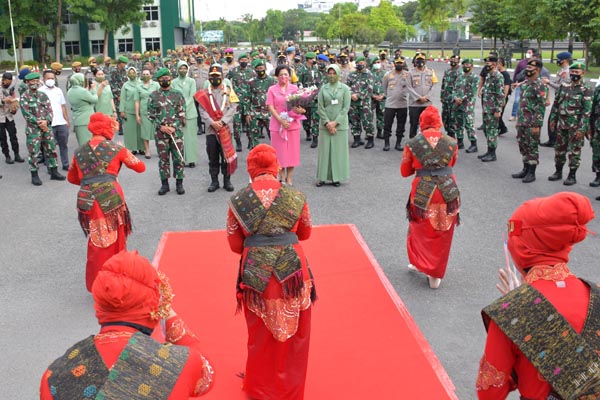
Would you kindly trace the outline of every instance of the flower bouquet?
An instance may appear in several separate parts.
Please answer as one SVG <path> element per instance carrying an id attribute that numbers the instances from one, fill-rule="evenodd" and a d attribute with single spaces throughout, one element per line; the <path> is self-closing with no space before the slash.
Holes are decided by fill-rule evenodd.
<path id="1" fill-rule="evenodd" d="M 288 109 L 291 109 L 295 107 L 300 107 L 305 109 L 311 107 L 314 100 L 318 94 L 319 90 L 320 89 L 313 85 L 309 87 L 303 88 L 294 94 L 287 96 L 286 98 Z"/>

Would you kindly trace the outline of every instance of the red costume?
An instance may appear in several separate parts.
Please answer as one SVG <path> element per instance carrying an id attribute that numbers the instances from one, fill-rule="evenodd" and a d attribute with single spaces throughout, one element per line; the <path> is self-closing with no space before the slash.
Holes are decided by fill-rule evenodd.
<path id="1" fill-rule="evenodd" d="M 588 344 L 598 350 L 600 343 L 597 333 L 597 318 L 590 317 L 593 313 L 592 300 L 597 290 L 571 273 L 567 264 L 573 244 L 583 240 L 587 234 L 586 224 L 593 218 L 594 214 L 588 199 L 576 193 L 563 192 L 544 198 L 537 198 L 526 202 L 517 209 L 509 221 L 508 247 L 516 266 L 525 277 L 525 283 L 484 309 L 483 313 L 488 332 L 484 355 L 481 360 L 476 386 L 478 398 L 488 400 L 505 399 L 512 390 L 518 389 L 524 400 L 545 400 L 551 398 L 585 398 L 578 394 L 578 380 L 585 383 L 589 368 L 581 368 L 578 357 Z M 583 337 L 583 346 L 572 345 L 572 353 L 563 350 L 567 339 L 578 341 Z M 536 300 L 520 304 L 519 299 L 532 291 Z M 563 321 L 563 325 L 545 326 L 546 315 L 552 315 L 546 320 Z M 552 386 L 547 380 L 561 379 L 562 374 L 567 377 L 573 374 L 576 379 L 566 378 Z M 547 372 L 541 361 L 555 356 Z M 591 362 L 600 364 L 597 354 L 591 351 Z M 511 322 L 506 325 L 502 314 L 504 308 Z M 539 306 L 547 301 L 548 313 Z M 538 347 L 538 337 L 548 341 Z M 600 389 L 591 389 L 596 396 L 600 395 Z M 541 324 L 534 321 L 539 315 L 543 320 Z M 585 330 L 594 329 L 587 337 Z M 568 385 L 575 382 L 575 386 L 563 386 Z"/>
<path id="2" fill-rule="evenodd" d="M 307 367 L 310 335 L 311 304 L 314 299 L 311 275 L 301 246 L 297 240 L 307 240 L 311 232 L 311 223 L 309 209 L 301 193 L 282 185 L 277 179 L 279 169 L 275 151 L 271 146 L 262 144 L 255 147 L 247 157 L 248 170 L 254 182 L 231 198 L 227 226 L 228 239 L 231 249 L 242 256 L 238 286 L 238 300 L 242 305 L 248 329 L 248 355 L 243 388 L 249 397 L 264 400 L 303 400 Z M 248 259 L 254 259 L 253 251 L 267 248 L 266 252 L 285 251 L 286 245 L 249 245 L 249 238 L 266 235 L 255 234 L 248 229 L 244 219 L 236 208 L 236 204 L 244 195 L 257 196 L 262 206 L 268 210 L 284 203 L 289 190 L 302 198 L 297 218 L 291 222 L 292 228 L 286 233 L 293 232 L 298 237 L 287 254 L 298 261 L 297 267 L 281 280 L 278 265 L 261 265 L 259 269 L 252 269 Z M 262 274 L 257 286 L 249 275 L 251 270 L 253 274 Z M 273 260 L 283 258 L 276 256 Z"/>
<path id="3" fill-rule="evenodd" d="M 82 186 L 79 192 L 77 205 L 80 223 L 88 239 L 88 247 L 86 269 L 86 287 L 90 292 L 94 280 L 98 272 L 106 260 L 126 248 L 126 240 L 131 231 L 131 221 L 121 186 L 116 179 L 122 164 L 139 173 L 145 171 L 145 164 L 138 159 L 127 149 L 112 142 L 115 127 L 111 118 L 101 113 L 95 113 L 90 118 L 89 129 L 94 135 L 91 140 L 83 145 L 76 151 L 68 173 L 68 182 Z"/>
<path id="4" fill-rule="evenodd" d="M 161 398 L 173 400 L 185 400 L 195 398 L 209 391 L 212 381 L 212 368 L 200 352 L 200 343 L 196 336 L 187 329 L 182 319 L 170 310 L 170 302 L 173 296 L 166 278 L 158 273 L 148 261 L 134 252 L 121 252 L 106 262 L 93 285 L 92 293 L 95 301 L 96 315 L 102 327 L 99 334 L 78 343 L 63 356 L 52 363 L 42 377 L 40 392 L 40 400 L 52 400 L 82 398 L 132 398 L 136 395 L 152 393 L 151 398 Z M 166 317 L 166 340 L 178 346 L 161 345 L 145 334 L 149 334 L 157 324 L 158 320 Z M 130 350 L 133 338 L 159 350 L 154 363 L 148 362 L 151 355 L 142 353 L 143 357 L 138 357 Z M 125 359 L 131 360 L 131 364 L 139 367 L 135 371 L 119 368 Z M 91 353 L 83 351 L 86 341 L 93 343 Z M 119 382 L 120 376 L 128 377 Z M 131 392 L 131 396 L 122 394 Z M 165 378 L 169 372 L 172 376 Z"/>
<path id="5" fill-rule="evenodd" d="M 456 163 L 457 149 L 455 141 L 442 133 L 440 129 L 442 125 L 437 108 L 430 106 L 420 115 L 421 134 L 410 140 L 404 150 L 400 171 L 403 178 L 416 174 L 413 180 L 409 203 L 407 207 L 407 214 L 410 222 L 407 238 L 407 250 L 411 265 L 427 275 L 431 278 L 443 278 L 447 265 L 455 226 L 458 222 L 460 199 L 455 177 L 451 169 Z"/>

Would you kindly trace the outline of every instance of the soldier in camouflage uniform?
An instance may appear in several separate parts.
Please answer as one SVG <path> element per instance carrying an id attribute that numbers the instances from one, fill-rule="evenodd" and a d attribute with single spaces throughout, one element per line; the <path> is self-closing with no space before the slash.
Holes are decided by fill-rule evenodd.
<path id="1" fill-rule="evenodd" d="M 377 138 L 384 139 L 383 130 L 384 124 L 385 96 L 383 90 L 383 77 L 389 71 L 385 71 L 382 67 L 383 64 L 381 60 L 377 58 L 373 58 L 371 61 L 371 71 L 374 77 L 372 100 L 372 109 L 376 119 Z M 389 143 L 388 146 L 384 146 L 384 151 L 389 151 Z"/>
<path id="2" fill-rule="evenodd" d="M 256 77 L 256 73 L 252 68 L 248 66 L 249 60 L 247 53 L 242 53 L 238 58 L 239 65 L 229 71 L 226 77 L 229 79 L 235 92 L 238 97 L 240 106 L 239 112 L 236 112 L 233 119 L 233 132 L 236 143 L 236 151 L 241 153 L 242 149 L 241 135 L 244 131 L 247 137 L 248 134 L 248 124 L 246 120 L 246 116 L 243 112 L 248 110 L 250 99 L 244 91 L 245 83 Z"/>
<path id="3" fill-rule="evenodd" d="M 441 86 L 441 92 L 440 97 L 442 105 L 442 111 L 441 115 L 443 124 L 447 134 L 455 139 L 456 136 L 456 132 L 452 130 L 451 117 L 450 115 L 453 102 L 453 93 L 457 79 L 460 74 L 459 63 L 460 58 L 453 54 L 450 58 L 450 67 L 444 73 Z M 458 148 L 461 149 L 464 147 L 462 140 L 458 140 Z"/>
<path id="4" fill-rule="evenodd" d="M 168 68 L 160 68 L 155 77 L 162 88 L 151 94 L 148 100 L 148 117 L 155 125 L 155 138 L 159 160 L 159 169 L 161 181 L 161 187 L 157 194 L 163 195 L 170 191 L 168 179 L 170 175 L 170 162 L 172 157 L 173 165 L 173 175 L 176 179 L 176 190 L 178 194 L 184 194 L 183 182 L 184 172 L 184 161 L 183 157 L 184 151 L 183 132 L 182 128 L 185 123 L 185 99 L 180 92 L 171 88 L 171 76 Z"/>
<path id="5" fill-rule="evenodd" d="M 481 93 L 483 106 L 483 126 L 487 141 L 487 152 L 483 155 L 477 157 L 484 162 L 496 161 L 496 153 L 499 131 L 499 120 L 504 103 L 505 97 L 503 76 L 497 69 L 498 58 L 495 56 L 488 56 L 485 60 L 487 73 Z"/>
<path id="6" fill-rule="evenodd" d="M 26 143 L 29 154 L 29 167 L 32 179 L 32 184 L 36 186 L 43 185 L 38 175 L 38 161 L 37 157 L 41 149 L 43 149 L 52 180 L 65 180 L 64 176 L 57 172 L 57 162 L 56 143 L 52 132 L 51 125 L 53 116 L 51 102 L 46 94 L 38 90 L 40 86 L 40 73 L 30 73 L 23 78 L 27 86 L 27 90 L 23 93 L 20 99 L 20 107 L 24 118 L 26 122 Z"/>
<path id="7" fill-rule="evenodd" d="M 525 71 L 527 79 L 521 86 L 521 92 L 517 120 L 517 138 L 519 146 L 519 150 L 523 159 L 523 170 L 515 174 L 512 174 L 512 178 L 521 179 L 525 183 L 529 183 L 536 180 L 535 174 L 536 168 L 539 163 L 539 147 L 540 131 L 544 121 L 545 106 L 548 89 L 541 80 L 540 73 L 543 65 L 541 61 L 536 59 L 531 59 L 527 64 Z"/>
<path id="8" fill-rule="evenodd" d="M 449 114 L 449 118 L 450 130 L 455 133 L 458 141 L 462 143 L 464 140 L 464 131 L 466 131 L 468 139 L 471 145 L 466 151 L 468 153 L 473 153 L 478 151 L 477 144 L 477 139 L 474 127 L 474 113 L 477 96 L 477 90 L 479 83 L 479 77 L 472 72 L 473 68 L 473 59 L 464 59 L 462 62 L 462 72 L 457 78 L 452 96 L 452 107 Z"/>
<path id="9" fill-rule="evenodd" d="M 592 110 L 590 118 L 589 140 L 592 148 L 592 171 L 596 173 L 596 177 L 594 181 L 590 182 L 588 186 L 595 187 L 600 187 L 600 86 L 596 86 L 592 104 Z M 595 199 L 600 201 L 600 196 Z"/>
<path id="10" fill-rule="evenodd" d="M 257 76 L 247 81 L 243 87 L 243 91 L 249 100 L 246 104 L 242 104 L 242 114 L 246 116 L 246 121 L 250 128 L 248 150 L 259 144 L 260 130 L 264 127 L 269 133 L 270 113 L 266 104 L 268 88 L 277 82 L 275 78 L 266 74 L 266 68 L 264 60 L 260 59 L 255 59 L 252 64 Z"/>
<path id="11" fill-rule="evenodd" d="M 120 56 L 117 61 L 117 67 L 111 68 L 109 77 L 108 77 L 110 86 L 113 93 L 113 97 L 116 109 L 119 110 L 120 108 L 121 88 L 128 80 L 127 73 L 125 68 L 129 61 L 126 57 Z M 119 135 L 123 134 L 122 130 L 122 126 L 123 122 L 119 113 L 117 119 L 119 123 Z"/>
<path id="12" fill-rule="evenodd" d="M 555 160 L 556 172 L 547 179 L 554 181 L 562 179 L 562 171 L 568 153 L 570 172 L 563 185 L 574 185 L 576 181 L 576 172 L 580 164 L 581 150 L 584 143 L 584 135 L 588 133 L 592 108 L 593 89 L 583 79 L 585 68 L 585 64 L 581 62 L 574 62 L 570 67 L 570 75 L 571 83 L 562 85 L 556 94 L 549 119 L 550 130 L 556 131 L 557 136 L 555 146 Z"/>
<path id="13" fill-rule="evenodd" d="M 300 87 L 305 88 L 314 86 L 320 88 L 324 82 L 320 73 L 315 63 L 316 61 L 316 54 L 313 52 L 307 52 L 305 56 L 306 61 L 304 66 L 297 69 L 298 77 L 298 83 Z M 318 110 L 317 95 L 309 108 L 307 108 L 305 113 L 306 119 L 302 121 L 303 128 L 306 134 L 307 141 L 312 141 L 310 148 L 316 148 L 318 144 L 319 117 L 317 112 Z"/>
<path id="14" fill-rule="evenodd" d="M 349 114 L 349 120 L 354 141 L 351 147 L 355 148 L 360 146 L 365 143 L 361 139 L 362 130 L 365 130 L 367 141 L 365 148 L 369 149 L 374 147 L 374 139 L 373 112 L 371 104 L 374 81 L 374 76 L 366 67 L 366 60 L 364 56 L 359 56 L 356 60 L 356 71 L 352 72 L 348 77 L 347 82 L 351 92 L 351 102 Z"/>

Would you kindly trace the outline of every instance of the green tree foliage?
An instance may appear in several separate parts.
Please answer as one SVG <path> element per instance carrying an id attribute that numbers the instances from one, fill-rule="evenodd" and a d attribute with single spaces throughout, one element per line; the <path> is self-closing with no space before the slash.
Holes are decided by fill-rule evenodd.
<path id="1" fill-rule="evenodd" d="M 405 23 L 409 25 L 416 25 L 421 21 L 420 18 L 419 1 L 415 0 L 411 1 L 405 3 L 400 6 L 397 6 L 398 12 L 402 13 Z"/>
<path id="2" fill-rule="evenodd" d="M 470 20 L 471 24 L 471 31 L 484 37 L 496 39 L 505 39 L 511 37 L 509 22 L 506 17 L 507 12 L 506 8 L 506 2 L 502 0 L 473 0 L 470 8 L 473 15 Z"/>
<path id="3" fill-rule="evenodd" d="M 266 16 L 264 22 L 264 26 L 265 34 L 274 41 L 277 40 L 283 39 L 283 15 L 282 11 L 270 9 L 266 11 Z"/>
<path id="4" fill-rule="evenodd" d="M 398 16 L 395 11 L 392 3 L 386 0 L 381 0 L 378 6 L 372 8 L 369 17 L 369 28 L 376 30 L 381 34 L 382 38 L 387 34 L 398 36 L 406 31 L 406 26 L 403 19 L 403 16 Z"/>

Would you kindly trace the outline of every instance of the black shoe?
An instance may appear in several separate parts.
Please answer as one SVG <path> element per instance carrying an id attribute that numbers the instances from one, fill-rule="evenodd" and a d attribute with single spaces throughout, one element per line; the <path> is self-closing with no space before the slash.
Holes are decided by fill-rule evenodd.
<path id="1" fill-rule="evenodd" d="M 316 184 L 317 187 L 321 187 L 326 184 L 325 183 L 324 181 L 318 181 Z"/>
<path id="2" fill-rule="evenodd" d="M 242 145 L 241 138 L 236 138 L 236 152 L 242 152 Z"/>
<path id="3" fill-rule="evenodd" d="M 390 149 L 390 142 L 389 138 L 385 138 L 384 140 L 384 144 L 383 151 L 389 151 Z"/>
<path id="4" fill-rule="evenodd" d="M 134 155 L 137 155 L 138 153 L 138 151 L 137 150 L 133 150 L 131 153 Z"/>
<path id="5" fill-rule="evenodd" d="M 19 163 L 23 163 L 25 160 L 22 158 L 21 158 L 19 154 L 15 154 L 14 159 L 15 162 Z"/>
<path id="6" fill-rule="evenodd" d="M 372 136 L 368 138 L 367 141 L 365 148 L 368 149 L 370 149 L 374 147 L 374 139 Z"/>
<path id="7" fill-rule="evenodd" d="M 385 136 L 383 134 L 382 129 L 378 128 L 377 131 L 376 137 L 379 139 L 385 139 Z"/>
<path id="8" fill-rule="evenodd" d="M 540 142 L 540 146 L 547 147 L 554 147 L 555 143 L 554 141 L 548 140 L 547 142 L 541 143 Z"/>
<path id="9" fill-rule="evenodd" d="M 234 187 L 231 182 L 230 179 L 230 177 L 224 177 L 223 182 L 223 187 L 226 191 L 231 192 L 235 191 L 234 190 Z"/>
<path id="10" fill-rule="evenodd" d="M 562 171 L 563 165 L 558 165 L 557 163 L 556 168 L 556 169 L 553 175 L 549 176 L 548 179 L 550 181 L 557 181 L 561 179 L 562 179 Z"/>
<path id="11" fill-rule="evenodd" d="M 571 186 L 577 183 L 576 178 L 576 169 L 570 169 L 570 170 L 569 174 L 567 178 L 563 183 L 563 185 Z"/>
<path id="12" fill-rule="evenodd" d="M 466 151 L 466 153 L 473 153 L 478 152 L 477 142 L 475 141 L 471 141 L 471 145 L 470 146 Z"/>
<path id="13" fill-rule="evenodd" d="M 310 146 L 312 148 L 316 148 L 318 145 L 318 136 L 313 136 L 312 138 L 312 142 Z"/>
<path id="14" fill-rule="evenodd" d="M 187 167 L 188 166 L 190 168 L 195 168 L 196 164 L 194 162 L 188 163 Z"/>
<path id="15" fill-rule="evenodd" d="M 495 161 L 497 160 L 496 155 L 496 150 L 495 148 L 493 149 L 488 149 L 488 151 L 487 155 L 481 158 L 481 161 L 484 162 L 490 162 Z"/>
<path id="16" fill-rule="evenodd" d="M 307 133 L 306 138 L 305 140 L 308 141 L 312 141 L 312 137 L 309 133 L 308 135 Z"/>
<path id="17" fill-rule="evenodd" d="M 600 185 L 600 172 L 598 172 L 597 171 L 595 180 L 589 183 L 589 186 L 592 187 L 599 187 Z"/>
<path id="18" fill-rule="evenodd" d="M 499 135 L 502 135 L 507 133 L 508 131 L 506 128 L 505 130 L 501 130 L 499 131 Z"/>
<path id="19" fill-rule="evenodd" d="M 458 139 L 457 142 L 458 149 L 462 149 L 464 148 L 464 144 L 463 139 Z"/>
<path id="20" fill-rule="evenodd" d="M 219 182 L 217 178 L 215 177 L 216 178 L 212 178 L 211 182 L 207 190 L 208 190 L 209 193 L 215 192 L 216 190 L 220 188 Z"/>
<path id="21" fill-rule="evenodd" d="M 484 129 L 484 125 L 483 124 L 477 128 L 475 129 L 479 130 L 483 130 Z"/>
<path id="22" fill-rule="evenodd" d="M 529 164 L 525 163 L 523 165 L 523 169 L 519 172 L 511 175 L 512 178 L 517 179 L 522 179 L 527 175 L 528 171 Z"/>
<path id="23" fill-rule="evenodd" d="M 340 182 L 334 182 L 331 184 L 335 187 L 339 187 L 341 185 Z"/>
<path id="24" fill-rule="evenodd" d="M 482 159 L 485 157 L 489 154 L 489 149 L 488 147 L 488 151 L 485 153 L 477 156 L 477 158 L 481 160 Z"/>
<path id="25" fill-rule="evenodd" d="M 68 166 L 63 166 L 62 169 L 64 171 L 68 171 L 69 170 L 69 166 L 67 165 Z"/>
<path id="26" fill-rule="evenodd" d="M 5 158 L 6 165 L 7 164 L 14 164 L 15 161 L 12 159 L 10 155 L 6 155 Z"/>
<path id="27" fill-rule="evenodd" d="M 182 179 L 177 179 L 176 182 L 176 192 L 178 195 L 182 195 L 185 194 L 185 190 L 183 187 Z"/>
<path id="28" fill-rule="evenodd" d="M 67 178 L 61 174 L 57 171 L 57 167 L 52 167 L 54 168 L 50 168 L 50 179 L 53 180 L 63 181 Z"/>
<path id="29" fill-rule="evenodd" d="M 395 150 L 399 151 L 403 151 L 403 147 L 401 143 L 401 140 L 397 140 L 395 146 Z"/>
<path id="30" fill-rule="evenodd" d="M 164 195 L 168 192 L 170 191 L 169 182 L 168 184 L 168 179 L 164 179 L 166 180 L 161 180 L 162 185 L 161 186 L 158 192 L 158 195 Z"/>
<path id="31" fill-rule="evenodd" d="M 41 186 L 42 184 L 42 182 L 38 175 L 38 172 L 36 171 L 32 171 L 31 174 L 32 180 L 31 178 L 31 183 L 36 186 Z"/>
<path id="32" fill-rule="evenodd" d="M 360 138 L 360 136 L 355 136 L 354 139 L 354 141 L 351 146 L 352 148 L 356 148 L 360 146 L 362 144 Z"/>
<path id="33" fill-rule="evenodd" d="M 522 180 L 523 183 L 530 183 L 536 180 L 535 172 L 536 170 L 537 165 L 528 165 L 528 168 L 527 173 L 523 179 Z"/>

